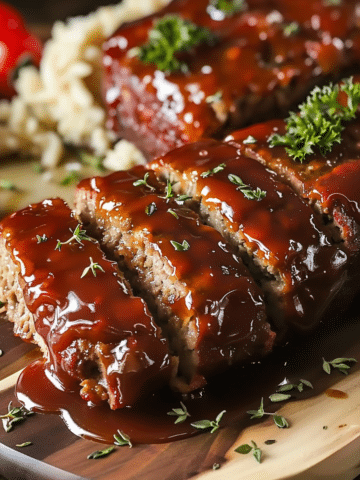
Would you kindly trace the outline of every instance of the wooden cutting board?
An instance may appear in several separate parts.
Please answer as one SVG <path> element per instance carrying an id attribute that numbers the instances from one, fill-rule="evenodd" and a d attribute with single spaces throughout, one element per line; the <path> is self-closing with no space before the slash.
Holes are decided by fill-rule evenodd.
<path id="1" fill-rule="evenodd" d="M 297 400 L 279 404 L 277 411 L 289 421 L 289 428 L 281 429 L 276 427 L 271 417 L 246 423 L 234 421 L 213 433 L 203 433 L 191 438 L 170 443 L 118 448 L 110 456 L 95 460 L 88 460 L 86 455 L 105 446 L 78 437 L 71 433 L 58 415 L 35 414 L 10 432 L 0 431 L 0 473 L 10 479 L 54 479 L 69 480 L 79 478 L 106 480 L 183 480 L 188 479 L 275 480 L 292 479 L 353 480 L 360 472 L 360 365 L 355 363 L 347 377 L 336 371 L 328 375 L 322 370 L 322 358 L 355 357 L 360 361 L 360 323 L 355 303 L 346 317 L 332 321 L 318 330 L 310 339 L 300 342 L 294 354 L 289 357 L 289 373 L 297 372 L 299 378 L 309 379 L 316 389 L 297 396 Z M 12 181 L 17 186 L 15 191 L 0 191 L 0 211 L 2 215 L 48 197 L 59 195 L 72 203 L 73 186 L 63 186 L 59 183 L 65 174 L 65 166 L 58 170 L 52 181 L 47 182 L 34 171 L 31 162 L 8 160 L 0 165 L 0 178 Z M 14 388 L 19 371 L 40 355 L 37 349 L 13 336 L 12 327 L 6 320 L 0 318 L 0 348 L 4 352 L 0 359 L 0 414 L 6 413 L 8 403 L 19 404 L 14 395 Z M 255 441 L 262 452 L 262 460 L 259 464 L 251 454 L 242 455 L 233 451 L 237 446 Z M 258 386 L 265 396 L 277 387 L 267 385 L 267 372 L 264 359 L 264 371 L 259 369 Z M 245 386 L 237 402 L 249 401 L 255 407 L 260 403 L 260 397 L 248 400 Z M 22 448 L 15 445 L 31 440 L 32 445 Z M 92 175 L 95 171 L 87 170 L 83 175 Z M 274 444 L 264 444 L 268 439 L 275 440 Z M 212 470 L 215 463 L 220 465 L 219 470 Z M 230 381 L 236 381 L 236 370 L 233 376 Z"/>

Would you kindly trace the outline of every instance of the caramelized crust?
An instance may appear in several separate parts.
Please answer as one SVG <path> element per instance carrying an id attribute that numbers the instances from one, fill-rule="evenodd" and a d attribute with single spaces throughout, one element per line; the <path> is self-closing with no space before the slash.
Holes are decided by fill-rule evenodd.
<path id="1" fill-rule="evenodd" d="M 87 226 L 95 231 L 100 241 L 129 271 L 131 282 L 136 285 L 156 315 L 174 353 L 179 356 L 179 372 L 176 386 L 183 390 L 190 390 L 200 386 L 208 375 L 213 374 L 236 362 L 253 360 L 271 349 L 275 337 L 265 319 L 264 306 L 261 293 L 241 261 L 236 258 L 218 233 L 210 227 L 201 225 L 196 214 L 175 202 L 173 198 L 165 198 L 164 185 L 159 184 L 154 174 L 148 172 L 147 185 L 134 186 L 147 172 L 142 166 L 128 171 L 115 173 L 104 178 L 98 177 L 80 182 L 76 195 L 75 206 L 76 212 Z M 147 208 L 153 204 L 152 214 Z"/>
<path id="2" fill-rule="evenodd" d="M 15 333 L 40 345 L 45 355 L 47 370 L 56 383 L 69 390 L 78 389 L 80 382 L 83 388 L 80 393 L 84 399 L 95 404 L 107 400 L 112 410 L 133 404 L 139 396 L 161 384 L 169 382 L 172 368 L 165 339 L 160 338 L 159 328 L 155 324 L 143 300 L 132 296 L 129 286 L 113 262 L 107 260 L 94 240 L 71 241 L 56 248 L 59 240 L 64 243 L 71 237 L 78 224 L 67 205 L 60 198 L 29 206 L 3 220 L 0 225 L 2 263 L 0 300 L 5 303 L 7 316 L 14 324 Z M 91 262 L 100 267 L 85 273 Z"/>

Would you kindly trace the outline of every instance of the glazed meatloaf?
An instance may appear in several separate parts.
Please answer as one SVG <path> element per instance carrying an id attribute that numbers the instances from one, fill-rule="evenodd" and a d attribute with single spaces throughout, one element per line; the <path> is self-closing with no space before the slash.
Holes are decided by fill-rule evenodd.
<path id="1" fill-rule="evenodd" d="M 75 199 L 75 211 L 88 230 L 97 237 L 107 253 L 117 259 L 131 282 L 147 302 L 168 340 L 172 354 L 179 357 L 179 369 L 174 386 L 184 392 L 202 386 L 210 375 L 221 371 L 234 363 L 253 361 L 271 350 L 275 335 L 267 323 L 262 292 L 251 277 L 248 270 L 217 231 L 201 223 L 195 213 L 183 205 L 184 199 L 176 198 L 170 184 L 162 184 L 156 178 L 154 173 L 146 171 L 144 167 L 137 167 L 128 171 L 118 172 L 106 177 L 98 177 L 82 181 L 78 187 Z"/>
<path id="2" fill-rule="evenodd" d="M 14 323 L 14 332 L 25 340 L 37 343 L 44 354 L 48 376 L 63 389 L 80 391 L 80 395 L 91 404 L 98 404 L 107 401 L 112 409 L 131 405 L 142 395 L 169 381 L 176 368 L 176 361 L 170 356 L 166 342 L 143 300 L 132 295 L 129 285 L 114 263 L 105 258 L 96 241 L 88 237 L 66 204 L 59 198 L 32 205 L 4 219 L 0 225 L 0 300 L 5 306 L 8 319 Z"/>
<path id="3" fill-rule="evenodd" d="M 222 138 L 224 132 L 268 118 L 287 115 L 289 108 L 299 102 L 312 87 L 330 79 L 334 80 L 358 68 L 360 59 L 359 8 L 356 0 L 337 2 L 321 0 L 251 0 L 235 2 L 218 2 L 214 0 L 174 0 L 163 11 L 141 20 L 123 25 L 104 45 L 104 97 L 108 113 L 108 127 L 114 130 L 117 136 L 132 141 L 150 158 L 161 155 L 175 147 L 206 137 Z"/>

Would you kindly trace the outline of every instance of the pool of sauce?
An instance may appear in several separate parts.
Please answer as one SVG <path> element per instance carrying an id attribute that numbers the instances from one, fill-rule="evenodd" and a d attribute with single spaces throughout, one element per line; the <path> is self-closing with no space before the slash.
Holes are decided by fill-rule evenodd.
<path id="1" fill-rule="evenodd" d="M 271 403 L 268 396 L 276 391 L 278 385 L 285 380 L 297 384 L 302 378 L 310 381 L 314 389 L 305 387 L 302 393 L 292 391 L 292 401 L 318 395 L 324 392 L 335 400 L 345 401 L 346 392 L 333 388 L 334 384 L 343 378 L 343 374 L 334 371 L 329 375 L 322 370 L 322 358 L 329 360 L 338 357 L 354 357 L 360 360 L 360 322 L 354 314 L 355 308 L 345 318 L 329 319 L 327 323 L 320 326 L 311 337 L 294 339 L 290 345 L 277 349 L 262 361 L 239 368 L 232 368 L 227 373 L 215 377 L 201 390 L 182 396 L 165 389 L 159 390 L 131 407 L 112 411 L 106 406 L 90 406 L 81 399 L 77 391 L 65 392 L 57 389 L 45 374 L 44 365 L 41 360 L 29 365 L 20 376 L 16 389 L 18 400 L 31 410 L 42 413 L 53 413 L 61 416 L 67 426 L 74 434 L 100 442 L 113 443 L 113 435 L 118 429 L 130 436 L 133 443 L 160 443 L 183 439 L 200 433 L 190 423 L 202 419 L 214 420 L 219 411 L 226 410 L 220 426 L 231 426 L 239 431 L 259 420 L 251 420 L 247 410 L 259 408 L 261 398 L 264 398 L 264 407 L 267 412 L 277 411 L 284 403 Z M 180 400 L 185 404 L 191 416 L 184 423 L 174 424 L 176 417 L 167 415 L 173 408 L 180 408 Z M 360 367 L 355 363 L 350 370 L 350 374 Z"/>

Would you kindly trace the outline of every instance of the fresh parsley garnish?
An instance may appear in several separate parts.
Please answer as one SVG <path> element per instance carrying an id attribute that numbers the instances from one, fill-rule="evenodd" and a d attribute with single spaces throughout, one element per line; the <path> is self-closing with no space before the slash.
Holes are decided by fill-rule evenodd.
<path id="1" fill-rule="evenodd" d="M 86 232 L 85 230 L 81 230 L 81 224 L 78 224 L 74 231 L 72 232 L 70 228 L 70 230 L 73 234 L 67 241 L 63 242 L 62 243 L 59 239 L 57 242 L 57 246 L 56 244 L 55 250 L 61 250 L 62 245 L 68 244 L 72 242 L 74 240 L 80 244 L 83 245 L 82 241 L 84 240 L 91 241 L 91 238 L 88 237 Z"/>
<path id="2" fill-rule="evenodd" d="M 155 202 L 151 202 L 145 209 L 145 213 L 149 216 L 151 216 L 157 209 L 156 203 Z"/>
<path id="3" fill-rule="evenodd" d="M 179 242 L 172 240 L 170 240 L 171 245 L 173 246 L 176 251 L 186 251 L 190 248 L 190 244 L 185 240 L 180 244 Z"/>
<path id="4" fill-rule="evenodd" d="M 0 415 L 3 425 L 5 432 L 9 432 L 13 429 L 15 425 L 25 420 L 27 416 L 33 415 L 34 412 L 27 410 L 24 406 L 16 407 L 12 407 L 12 402 L 10 402 L 8 406 L 8 411 L 5 415 Z"/>
<path id="5" fill-rule="evenodd" d="M 148 188 L 153 191 L 155 188 L 147 183 L 147 181 L 149 177 L 150 173 L 149 172 L 145 173 L 145 174 L 143 179 L 139 179 L 133 182 L 133 185 L 136 186 L 144 186 Z"/>
<path id="6" fill-rule="evenodd" d="M 355 363 L 358 361 L 354 358 L 337 358 L 333 360 L 329 361 L 326 361 L 323 357 L 323 369 L 326 373 L 330 374 L 331 372 L 331 368 L 336 369 L 342 373 L 346 375 L 348 374 L 348 369 L 349 371 L 350 367 L 347 363 Z"/>
<path id="7" fill-rule="evenodd" d="M 40 236 L 41 235 L 36 235 L 37 240 L 37 244 L 39 244 L 47 241 L 48 239 L 45 233 L 44 235 Z"/>
<path id="8" fill-rule="evenodd" d="M 206 178 L 224 170 L 225 166 L 226 168 L 226 163 L 222 163 L 212 169 L 209 170 L 201 173 L 200 175 L 202 178 Z"/>
<path id="9" fill-rule="evenodd" d="M 211 8 L 212 8 L 221 12 L 226 16 L 231 16 L 235 14 L 245 10 L 248 6 L 244 0 L 211 0 L 209 5 L 210 11 L 208 12 L 214 16 L 214 12 L 211 12 Z"/>
<path id="10" fill-rule="evenodd" d="M 261 463 L 261 457 L 262 453 L 261 450 L 253 440 L 251 440 L 251 445 L 247 444 L 244 444 L 240 446 L 235 449 L 235 452 L 242 454 L 247 454 L 251 452 L 252 452 L 253 456 L 256 460 L 257 462 Z"/>
<path id="11" fill-rule="evenodd" d="M 179 423 L 183 423 L 186 419 L 186 418 L 190 416 L 185 405 L 180 401 L 181 408 L 173 408 L 171 412 L 167 412 L 168 415 L 177 416 L 177 417 L 174 423 L 177 424 Z"/>
<path id="12" fill-rule="evenodd" d="M 230 174 L 229 173 L 228 178 L 230 182 L 237 186 L 237 190 L 240 190 L 243 195 L 244 195 L 246 199 L 259 201 L 263 199 L 266 195 L 266 191 L 262 191 L 258 186 L 256 189 L 253 189 L 249 186 L 244 183 L 240 177 L 234 174 Z"/>
<path id="13" fill-rule="evenodd" d="M 114 446 L 110 446 L 106 448 L 101 450 L 97 450 L 93 452 L 86 457 L 89 459 L 96 459 L 104 457 L 108 455 L 114 451 L 115 449 L 115 447 Z"/>
<path id="14" fill-rule="evenodd" d="M 269 413 L 264 411 L 263 402 L 263 398 L 261 398 L 260 407 L 256 410 L 251 410 L 247 412 L 247 413 L 251 415 L 250 419 L 257 419 L 261 418 L 266 415 L 268 415 L 272 416 L 275 424 L 278 428 L 285 428 L 289 427 L 289 425 L 286 419 L 282 416 L 273 413 Z"/>
<path id="15" fill-rule="evenodd" d="M 130 50 L 128 54 L 131 56 L 137 56 L 142 62 L 153 65 L 159 70 L 166 72 L 173 72 L 178 71 L 187 72 L 188 68 L 187 64 L 177 58 L 176 54 L 188 51 L 202 43 L 210 44 L 214 43 L 214 34 L 209 30 L 203 27 L 197 25 L 176 15 L 166 15 L 155 23 L 151 30 L 150 28 L 148 42 L 140 47 L 136 47 Z"/>
<path id="16" fill-rule="evenodd" d="M 117 430 L 117 433 L 113 435 L 113 436 L 115 440 L 114 444 L 118 446 L 129 446 L 129 448 L 132 448 L 132 443 L 129 436 L 123 432 L 119 430 Z"/>
<path id="17" fill-rule="evenodd" d="M 92 272 L 94 277 L 98 276 L 97 275 L 96 270 L 99 270 L 103 272 L 103 273 L 105 272 L 103 268 L 97 263 L 93 262 L 93 260 L 90 256 L 90 265 L 83 270 L 81 277 L 82 278 L 87 275 L 90 271 Z"/>
<path id="18" fill-rule="evenodd" d="M 191 424 L 194 428 L 203 430 L 207 429 L 211 429 L 210 433 L 213 433 L 219 429 L 220 425 L 219 425 L 221 420 L 223 416 L 226 412 L 226 410 L 222 410 L 217 416 L 216 419 L 212 421 L 208 420 L 203 420 L 197 421 Z"/>
<path id="19" fill-rule="evenodd" d="M 336 84 L 337 85 L 330 84 L 321 88 L 316 86 L 307 98 L 306 101 L 299 105 L 299 114 L 291 112 L 289 117 L 286 121 L 286 132 L 284 135 L 274 134 L 270 136 L 268 140 L 270 147 L 279 146 L 284 146 L 287 153 L 295 160 L 303 162 L 307 155 L 313 154 L 317 149 L 323 157 L 328 152 L 332 150 L 334 143 L 341 143 L 341 132 L 345 129 L 343 122 L 349 121 L 355 117 L 360 101 L 360 83 L 353 83 L 352 77 L 343 81 L 342 85 Z M 346 106 L 340 105 L 337 99 L 341 90 L 348 95 Z"/>

